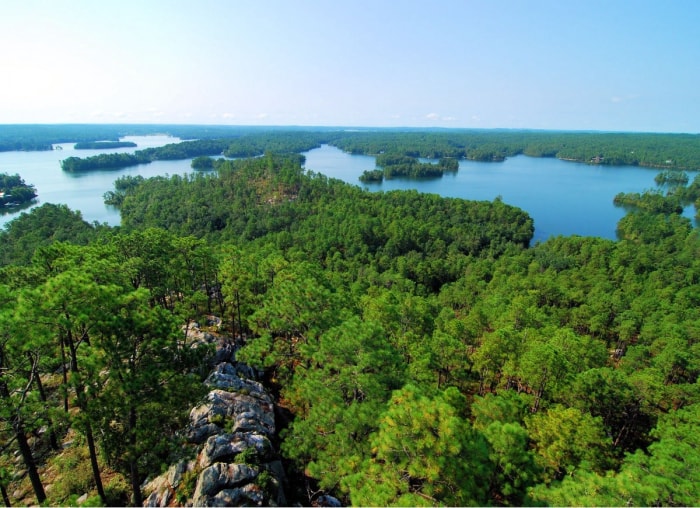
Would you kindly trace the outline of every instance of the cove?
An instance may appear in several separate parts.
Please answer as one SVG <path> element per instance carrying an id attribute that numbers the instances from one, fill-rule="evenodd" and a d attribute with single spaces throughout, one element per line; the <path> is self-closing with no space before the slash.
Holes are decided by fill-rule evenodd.
<path id="1" fill-rule="evenodd" d="M 305 168 L 374 191 L 386 191 L 411 189 L 443 196 L 473 200 L 493 200 L 499 196 L 505 203 L 520 207 L 533 218 L 535 226 L 533 244 L 554 236 L 595 236 L 616 240 L 616 224 L 625 214 L 624 210 L 613 205 L 613 197 L 620 192 L 640 192 L 655 187 L 654 177 L 660 170 L 628 166 L 603 166 L 564 161 L 554 158 L 536 158 L 523 155 L 508 158 L 503 162 L 481 162 L 462 160 L 456 173 L 449 173 L 440 178 L 419 180 L 396 178 L 377 183 L 360 183 L 359 178 L 363 171 L 375 169 L 375 156 L 352 155 L 332 146 L 325 146 L 305 152 Z M 689 206 L 683 215 L 692 218 L 695 210 Z"/>

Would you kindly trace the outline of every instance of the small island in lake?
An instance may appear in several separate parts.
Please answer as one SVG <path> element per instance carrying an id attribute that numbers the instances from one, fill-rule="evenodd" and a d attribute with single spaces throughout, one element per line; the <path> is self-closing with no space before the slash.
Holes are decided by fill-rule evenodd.
<path id="1" fill-rule="evenodd" d="M 412 178 L 438 178 L 443 176 L 444 172 L 454 172 L 458 170 L 459 166 L 458 159 L 453 157 L 441 157 L 437 164 L 426 162 L 420 162 L 417 157 L 406 155 L 399 153 L 383 153 L 376 156 L 376 164 L 379 169 L 364 172 L 359 178 L 363 183 L 372 182 L 381 182 L 385 178 L 403 177 Z"/>
<path id="2" fill-rule="evenodd" d="M 74 145 L 74 149 L 78 150 L 85 149 L 95 149 L 100 150 L 105 149 L 130 148 L 137 147 L 137 144 L 135 142 L 127 141 L 95 141 L 91 142 L 79 142 Z"/>
<path id="3" fill-rule="evenodd" d="M 31 201 L 38 196 L 34 186 L 26 184 L 22 178 L 18 174 L 10 175 L 3 173 L 0 176 L 0 206 L 4 208 L 13 208 L 21 206 Z"/>

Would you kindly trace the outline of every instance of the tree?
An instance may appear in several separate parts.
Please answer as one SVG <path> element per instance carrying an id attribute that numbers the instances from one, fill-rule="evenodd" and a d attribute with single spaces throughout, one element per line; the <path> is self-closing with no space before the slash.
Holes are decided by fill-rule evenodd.
<path id="1" fill-rule="evenodd" d="M 658 426 L 652 433 L 657 440 L 649 446 L 648 454 L 641 450 L 627 456 L 619 472 L 608 472 L 603 475 L 584 469 L 573 472 L 562 480 L 547 487 L 539 485 L 530 492 L 533 500 L 561 506 L 574 505 L 609 506 L 696 506 L 700 500 L 700 490 L 697 480 L 700 463 L 698 423 L 700 419 L 700 404 L 695 404 L 676 411 L 672 411 L 660 419 Z"/>
<path id="2" fill-rule="evenodd" d="M 568 408 L 560 406 L 553 406 L 544 413 L 532 415 L 525 420 L 526 427 L 530 438 L 534 443 L 537 461 L 545 471 L 545 480 L 561 479 L 566 473 L 570 473 L 580 467 L 601 471 L 605 469 L 610 442 L 609 438 L 605 434 L 601 418 L 595 418 L 574 408 Z"/>
<path id="3" fill-rule="evenodd" d="M 2 453 L 15 441 L 24 463 L 38 503 L 45 502 L 46 495 L 28 439 L 27 435 L 39 422 L 38 415 L 42 410 L 41 403 L 32 389 L 36 372 L 34 365 L 27 365 L 26 347 L 27 343 L 20 333 L 13 318 L 15 311 L 13 304 L 16 297 L 4 285 L 0 287 L 0 419 L 3 424 L 2 432 L 8 436 L 3 440 Z M 6 494 L 3 480 L 3 494 L 6 499 Z"/>
<path id="4" fill-rule="evenodd" d="M 607 367 L 601 367 L 587 370 L 578 374 L 564 393 L 563 399 L 571 407 L 575 407 L 596 417 L 602 418 L 606 434 L 610 437 L 614 449 L 620 460 L 628 453 L 648 445 L 648 433 L 654 423 L 643 404 L 641 393 L 632 384 L 631 379 L 620 370 Z"/>
<path id="5" fill-rule="evenodd" d="M 316 344 L 321 333 L 341 323 L 347 314 L 343 306 L 344 295 L 333 286 L 327 276 L 318 265 L 305 261 L 292 263 L 274 272 L 262 305 L 249 319 L 250 326 L 262 339 L 256 339 L 240 351 L 240 359 L 261 367 L 272 368 L 279 380 L 289 380 L 300 362 L 307 360 L 301 353 L 301 348 L 308 343 Z M 281 257 L 276 261 L 284 261 Z"/>
<path id="6" fill-rule="evenodd" d="M 482 432 L 489 445 L 489 458 L 494 466 L 493 474 L 490 483 L 492 496 L 501 504 L 517 506 L 523 506 L 527 488 L 536 484 L 540 478 L 541 470 L 536 463 L 535 456 L 529 449 L 529 435 L 523 426 L 517 423 L 507 423 L 495 421 L 485 428 Z"/>
<path id="7" fill-rule="evenodd" d="M 488 450 L 486 445 L 446 399 L 452 397 L 447 393 L 434 398 L 428 398 L 416 387 L 409 385 L 394 393 L 379 423 L 379 429 L 372 439 L 372 456 L 363 463 L 361 471 L 346 480 L 353 505 L 433 505 L 442 504 L 464 506 L 486 504 L 489 472 Z"/>
<path id="8" fill-rule="evenodd" d="M 676 411 L 672 411 L 660 418 L 658 425 L 652 432 L 652 436 L 657 440 L 649 446 L 648 455 L 639 450 L 625 460 L 620 476 L 633 475 L 639 479 L 639 483 L 653 489 L 654 495 L 643 499 L 643 504 L 652 505 L 685 506 L 697 505 L 700 501 L 700 486 L 697 480 L 700 472 L 700 404 L 694 404 Z"/>
<path id="9" fill-rule="evenodd" d="M 204 348 L 192 348 L 179 340 L 181 335 L 175 316 L 161 307 L 150 306 L 150 294 L 143 288 L 115 295 L 111 313 L 95 327 L 91 336 L 92 347 L 102 350 L 99 360 L 101 375 L 93 384 L 97 396 L 89 409 L 95 427 L 99 428 L 103 447 L 111 461 L 120 469 L 125 470 L 131 482 L 133 506 L 143 505 L 140 488 L 145 471 L 149 471 L 158 466 L 160 457 L 167 455 L 172 433 L 185 423 L 185 416 L 190 403 L 202 394 L 203 385 L 196 376 L 188 372 L 203 360 Z"/>
<path id="10" fill-rule="evenodd" d="M 337 488 L 345 477 L 357 471 L 360 463 L 369 455 L 369 436 L 377 427 L 377 423 L 390 392 L 399 387 L 403 376 L 403 368 L 399 354 L 386 338 L 382 328 L 375 323 L 362 321 L 355 316 L 321 335 L 318 344 L 302 345 L 302 356 L 308 359 L 306 367 L 297 369 L 292 383 L 282 394 L 297 413 L 285 437 L 282 449 L 286 456 L 292 458 L 326 489 Z"/>

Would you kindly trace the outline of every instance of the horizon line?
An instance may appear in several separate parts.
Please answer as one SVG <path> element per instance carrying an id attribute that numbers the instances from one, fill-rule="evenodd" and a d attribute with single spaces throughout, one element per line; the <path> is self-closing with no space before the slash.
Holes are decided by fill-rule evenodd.
<path id="1" fill-rule="evenodd" d="M 38 122 L 15 122 L 13 123 L 0 123 L 0 127 L 60 126 L 102 126 L 125 127 L 135 126 L 144 127 L 201 127 L 227 129 L 272 129 L 327 130 L 360 130 L 364 131 L 381 130 L 407 130 L 420 131 L 433 130 L 456 131 L 522 131 L 549 132 L 592 133 L 611 134 L 661 134 L 698 135 L 700 132 L 678 131 L 623 130 L 590 128 L 586 129 L 570 128 L 504 127 L 477 127 L 413 126 L 408 125 L 400 126 L 343 125 L 264 124 L 224 124 L 165 122 L 48 122 L 44 123 Z"/>

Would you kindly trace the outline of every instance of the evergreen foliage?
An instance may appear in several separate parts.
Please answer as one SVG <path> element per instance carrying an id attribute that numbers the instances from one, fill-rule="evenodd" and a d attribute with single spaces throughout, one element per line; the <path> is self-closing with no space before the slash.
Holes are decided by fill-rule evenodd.
<path id="1" fill-rule="evenodd" d="M 45 205 L 11 222 L 0 234 L 2 261 L 0 295 L 0 482 L 6 495 L 11 482 L 1 469 L 13 457 L 22 457 L 37 502 L 71 502 L 45 491 L 37 448 L 24 444 L 50 441 L 46 428 L 59 437 L 70 426 L 89 446 L 91 481 L 104 503 L 108 489 L 99 487 L 103 459 L 131 485 L 132 503 L 140 503 L 140 482 L 170 456 L 177 431 L 197 397 L 204 351 L 191 346 L 179 326 L 204 314 L 217 313 L 234 333 L 248 339 L 236 358 L 259 368 L 291 417 L 279 440 L 293 479 L 304 484 L 294 491 L 329 492 L 347 503 L 366 505 L 697 505 L 700 421 L 700 240 L 697 230 L 669 204 L 692 198 L 699 185 L 661 179 L 668 192 L 639 197 L 655 206 L 634 206 L 618 225 L 619 241 L 580 237 L 555 237 L 531 247 L 532 221 L 523 211 L 501 202 L 469 202 L 413 192 L 371 193 L 304 169 L 298 147 L 345 138 L 347 149 L 377 152 L 416 143 L 400 157 L 459 157 L 458 151 L 481 148 L 484 158 L 519 150 L 518 133 L 502 133 L 512 147 L 489 145 L 489 132 L 473 148 L 437 133 L 385 134 L 323 132 L 323 137 L 287 134 L 269 138 L 272 145 L 291 148 L 249 159 L 215 161 L 216 172 L 186 176 L 119 179 L 109 200 L 122 210 L 122 228 L 89 225 L 67 208 Z M 575 139 L 532 133 L 528 150 L 543 157 L 563 153 L 555 142 Z M 619 136 L 616 151 L 639 151 L 633 137 Z M 581 134 L 581 144 L 597 142 L 603 135 Z M 649 135 L 645 143 L 660 143 L 667 138 Z"/>

